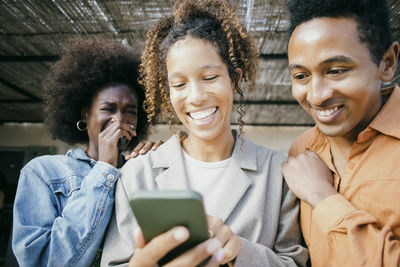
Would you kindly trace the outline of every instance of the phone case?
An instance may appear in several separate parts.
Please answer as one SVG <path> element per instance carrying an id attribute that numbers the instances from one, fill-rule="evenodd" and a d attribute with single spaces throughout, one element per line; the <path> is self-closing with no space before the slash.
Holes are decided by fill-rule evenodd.
<path id="1" fill-rule="evenodd" d="M 201 195 L 194 191 L 186 190 L 180 191 L 138 191 L 133 194 L 130 204 L 133 212 L 147 242 L 156 236 L 167 231 L 175 226 L 181 225 L 186 227 L 190 231 L 190 236 L 188 240 L 167 254 L 163 259 L 158 262 L 162 265 L 168 262 L 185 251 L 208 239 L 208 229 L 207 222 Z"/>

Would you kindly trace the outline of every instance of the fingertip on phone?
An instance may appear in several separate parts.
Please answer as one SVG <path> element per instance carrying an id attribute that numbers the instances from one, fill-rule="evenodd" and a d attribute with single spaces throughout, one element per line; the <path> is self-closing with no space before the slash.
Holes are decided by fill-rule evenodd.
<path id="1" fill-rule="evenodd" d="M 215 258 L 218 263 L 222 262 L 225 257 L 225 253 L 223 248 L 220 248 L 214 255 Z"/>
<path id="2" fill-rule="evenodd" d="M 173 236 L 176 241 L 181 242 L 185 240 L 189 237 L 189 232 L 185 227 L 179 226 L 181 227 L 176 227 L 173 231 Z"/>
<path id="3" fill-rule="evenodd" d="M 207 242 L 206 249 L 207 253 L 212 254 L 216 253 L 220 248 L 221 250 L 221 243 L 218 239 L 214 238 L 207 240 Z"/>

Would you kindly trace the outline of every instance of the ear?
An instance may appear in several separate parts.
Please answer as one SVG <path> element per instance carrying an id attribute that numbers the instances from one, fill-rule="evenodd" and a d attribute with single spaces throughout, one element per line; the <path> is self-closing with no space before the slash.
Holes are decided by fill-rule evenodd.
<path id="1" fill-rule="evenodd" d="M 396 41 L 391 44 L 391 45 L 387 50 L 383 56 L 383 68 L 381 74 L 381 80 L 386 82 L 391 80 L 393 77 L 395 73 L 398 61 L 399 53 L 399 43 Z"/>
<path id="2" fill-rule="evenodd" d="M 87 121 L 88 116 L 88 112 L 89 112 L 87 108 L 85 107 L 86 108 L 82 108 L 81 113 L 81 119 L 85 121 Z"/>
<path id="3" fill-rule="evenodd" d="M 234 71 L 236 71 L 238 75 L 237 77 L 236 84 L 234 80 L 232 83 L 233 87 L 233 93 L 236 93 L 237 91 L 237 87 L 239 87 L 241 83 L 243 72 L 241 68 L 236 68 L 236 70 Z"/>

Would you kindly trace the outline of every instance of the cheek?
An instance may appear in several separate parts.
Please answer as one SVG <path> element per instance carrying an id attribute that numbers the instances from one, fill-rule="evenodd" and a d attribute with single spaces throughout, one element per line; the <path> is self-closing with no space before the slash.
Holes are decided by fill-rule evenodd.
<path id="1" fill-rule="evenodd" d="M 176 116 L 181 117 L 183 104 L 183 100 L 179 95 L 178 93 L 174 92 L 171 89 L 170 94 L 170 100 L 173 110 L 178 115 Z"/>
<path id="2" fill-rule="evenodd" d="M 297 85 L 292 85 L 292 94 L 295 99 L 301 104 L 303 104 L 307 98 L 307 91 L 305 87 Z"/>

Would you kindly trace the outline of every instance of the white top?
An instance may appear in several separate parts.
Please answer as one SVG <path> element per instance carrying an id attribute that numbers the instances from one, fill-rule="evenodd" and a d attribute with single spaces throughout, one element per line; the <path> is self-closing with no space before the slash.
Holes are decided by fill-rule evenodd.
<path id="1" fill-rule="evenodd" d="M 227 159 L 221 161 L 213 162 L 207 162 L 198 160 L 192 157 L 184 151 L 183 151 L 186 170 L 191 188 L 193 190 L 199 192 L 203 196 L 203 200 L 206 213 L 213 216 L 217 215 L 216 211 L 212 211 L 212 207 L 215 207 L 215 201 L 223 191 L 223 180 L 229 178 L 224 175 L 227 170 L 231 161 L 231 157 Z"/>

